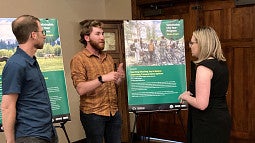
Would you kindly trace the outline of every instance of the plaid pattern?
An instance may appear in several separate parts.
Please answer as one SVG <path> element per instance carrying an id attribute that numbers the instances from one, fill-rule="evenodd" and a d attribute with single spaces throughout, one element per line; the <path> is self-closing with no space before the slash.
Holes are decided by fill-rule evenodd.
<path id="1" fill-rule="evenodd" d="M 99 75 L 103 75 L 108 73 L 112 71 L 114 71 L 114 62 L 111 56 L 107 54 L 103 53 L 101 53 L 100 58 L 97 56 L 91 53 L 85 48 L 84 50 L 79 52 L 75 55 L 71 61 L 70 65 L 71 69 L 71 79 L 72 77 L 74 87 L 78 87 L 77 86 L 80 82 L 84 82 L 93 80 L 98 78 Z M 93 91 L 86 94 L 87 95 L 80 96 L 80 110 L 84 113 L 89 114 L 94 113 L 98 115 L 106 116 L 115 115 L 118 109 L 117 103 L 117 99 L 115 83 L 113 82 L 106 82 L 99 87 L 97 88 Z"/>

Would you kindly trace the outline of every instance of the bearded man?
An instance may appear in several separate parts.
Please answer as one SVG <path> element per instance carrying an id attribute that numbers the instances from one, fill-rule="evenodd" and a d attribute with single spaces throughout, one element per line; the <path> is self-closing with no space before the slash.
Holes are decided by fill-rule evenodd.
<path id="1" fill-rule="evenodd" d="M 121 82 L 125 75 L 122 62 L 118 67 L 116 72 L 115 69 L 115 64 L 112 57 L 108 54 L 103 51 L 105 44 L 104 32 L 102 28 L 103 23 L 99 21 L 93 20 L 87 22 L 84 24 L 80 33 L 80 42 L 84 45 L 84 49 L 76 54 L 75 54 L 70 63 L 71 75 L 75 89 L 80 96 L 80 120 L 82 124 L 85 131 L 86 137 L 86 141 L 89 143 L 103 143 L 103 141 L 106 143 L 121 143 L 121 116 L 118 108 L 116 88 Z"/>

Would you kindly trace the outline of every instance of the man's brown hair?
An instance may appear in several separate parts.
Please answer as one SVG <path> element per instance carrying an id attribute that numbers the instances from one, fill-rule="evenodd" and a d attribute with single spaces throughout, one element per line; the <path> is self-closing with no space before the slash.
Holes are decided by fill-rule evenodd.
<path id="1" fill-rule="evenodd" d="M 37 18 L 33 16 L 29 15 L 23 15 L 21 16 L 20 16 L 12 22 L 12 30 L 19 44 L 24 44 L 28 39 L 32 32 L 37 31 L 38 31 L 38 23 L 36 23 L 41 21 Z"/>

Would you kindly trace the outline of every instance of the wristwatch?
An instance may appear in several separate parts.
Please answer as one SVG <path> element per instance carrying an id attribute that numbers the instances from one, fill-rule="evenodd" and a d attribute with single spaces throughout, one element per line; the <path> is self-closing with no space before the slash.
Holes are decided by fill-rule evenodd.
<path id="1" fill-rule="evenodd" d="M 102 80 L 102 76 L 100 76 L 102 75 L 98 76 L 98 81 L 100 81 L 103 85 L 104 81 Z"/>

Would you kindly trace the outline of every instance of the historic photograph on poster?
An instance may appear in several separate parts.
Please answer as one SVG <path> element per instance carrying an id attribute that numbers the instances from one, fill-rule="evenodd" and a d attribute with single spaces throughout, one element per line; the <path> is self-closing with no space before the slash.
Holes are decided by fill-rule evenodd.
<path id="1" fill-rule="evenodd" d="M 186 108 L 186 105 L 181 105 L 179 102 L 178 97 L 182 92 L 186 90 L 186 70 L 185 51 L 184 32 L 183 19 L 174 19 L 172 20 L 132 20 L 124 21 L 125 50 L 127 79 L 128 87 L 128 102 L 130 111 L 149 111 L 160 110 L 158 111 L 166 110 Z"/>

